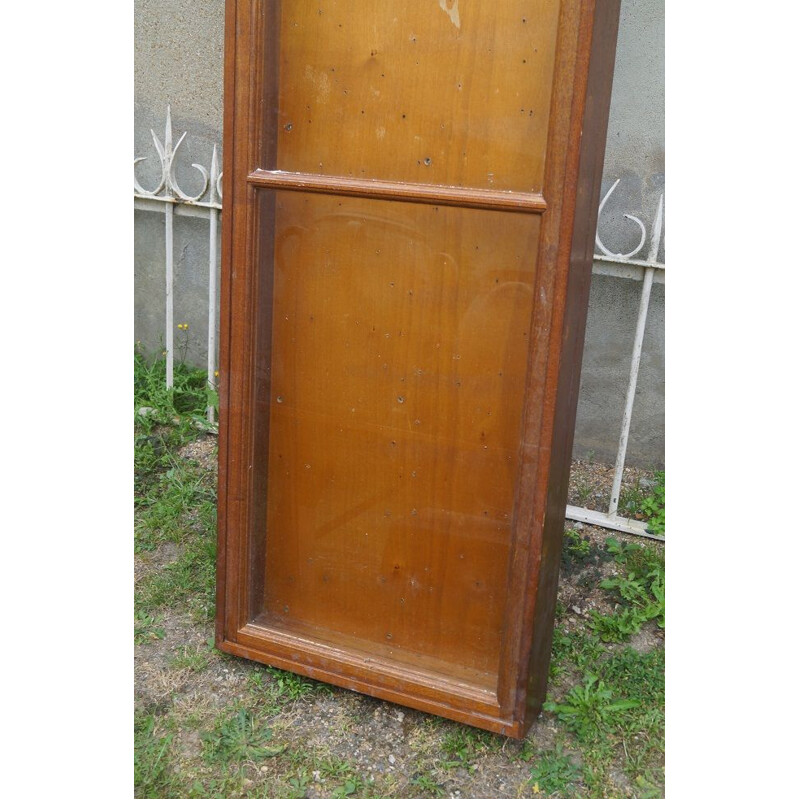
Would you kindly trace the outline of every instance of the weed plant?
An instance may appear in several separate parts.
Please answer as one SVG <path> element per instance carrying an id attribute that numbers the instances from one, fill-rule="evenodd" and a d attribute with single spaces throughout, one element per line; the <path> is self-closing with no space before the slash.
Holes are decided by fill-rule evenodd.
<path id="1" fill-rule="evenodd" d="M 656 483 L 651 494 L 642 501 L 641 506 L 642 511 L 646 518 L 648 531 L 654 534 L 661 535 L 665 535 L 665 473 L 662 471 L 656 473 Z"/>
<path id="2" fill-rule="evenodd" d="M 610 722 L 617 717 L 618 713 L 639 706 L 639 700 L 615 699 L 612 692 L 596 674 L 588 673 L 584 678 L 583 684 L 573 687 L 567 695 L 564 703 L 555 703 L 549 700 L 544 706 L 545 710 L 555 713 L 582 742 L 594 743 L 602 737 Z"/>
<path id="3" fill-rule="evenodd" d="M 583 567 L 592 557 L 592 544 L 588 537 L 582 537 L 575 529 L 567 529 L 564 533 L 561 562 L 561 566 L 562 570 L 569 571 Z"/>
<path id="4" fill-rule="evenodd" d="M 416 774 L 409 783 L 418 790 L 423 797 L 431 797 L 440 798 L 445 796 L 445 792 L 442 786 L 430 775 L 426 773 Z"/>
<path id="5" fill-rule="evenodd" d="M 332 694 L 331 686 L 294 673 L 267 666 L 265 672 L 270 675 L 272 679 L 271 684 L 275 692 L 279 697 L 293 701 L 298 700 L 311 693 Z"/>
<path id="6" fill-rule="evenodd" d="M 137 349 L 134 353 L 134 404 L 138 415 L 151 424 L 167 424 L 175 422 L 177 417 L 204 423 L 207 405 L 217 405 L 216 393 L 209 389 L 205 371 L 194 368 L 180 361 L 173 363 L 173 387 L 166 388 L 166 360 L 162 358 L 148 358 Z M 142 408 L 152 409 L 145 414 L 139 413 Z"/>
<path id="7" fill-rule="evenodd" d="M 238 763 L 249 760 L 259 760 L 277 755 L 283 751 L 285 746 L 271 747 L 267 745 L 272 736 L 272 731 L 265 725 L 259 722 L 249 710 L 241 709 L 232 716 L 219 718 L 212 731 L 207 731 L 201 736 L 204 746 L 204 757 L 207 763 Z"/>
<path id="8" fill-rule="evenodd" d="M 613 555 L 616 562 L 622 566 L 623 574 L 603 580 L 599 585 L 603 588 L 612 591 L 619 605 L 618 610 L 608 616 L 592 611 L 591 626 L 604 642 L 623 641 L 639 631 L 646 622 L 655 618 L 659 627 L 665 628 L 665 569 L 663 551 L 654 546 L 623 545 L 613 538 L 607 541 L 607 549 Z"/>
<path id="9" fill-rule="evenodd" d="M 626 516 L 645 520 L 648 532 L 662 537 L 665 533 L 665 471 L 657 471 L 655 475 L 655 483 L 648 493 L 638 481 L 635 486 L 623 488 L 620 493 L 619 504 L 619 510 Z"/>

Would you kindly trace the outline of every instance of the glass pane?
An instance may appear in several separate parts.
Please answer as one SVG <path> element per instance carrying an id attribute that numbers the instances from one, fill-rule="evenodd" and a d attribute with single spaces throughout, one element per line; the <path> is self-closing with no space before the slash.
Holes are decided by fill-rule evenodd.
<path id="1" fill-rule="evenodd" d="M 363 0 L 356 2 L 313 0 L 285 0 L 281 3 L 277 165 L 264 166 L 289 171 L 507 190 L 541 191 L 559 6 L 542 0 L 460 0 L 428 0 L 412 3 Z"/>
<path id="2" fill-rule="evenodd" d="M 531 215 L 277 191 L 268 446 L 267 513 L 263 609 L 259 622 L 450 675 L 491 690 L 496 683 L 506 591 L 515 481 L 533 300 L 532 292 L 540 217 Z"/>

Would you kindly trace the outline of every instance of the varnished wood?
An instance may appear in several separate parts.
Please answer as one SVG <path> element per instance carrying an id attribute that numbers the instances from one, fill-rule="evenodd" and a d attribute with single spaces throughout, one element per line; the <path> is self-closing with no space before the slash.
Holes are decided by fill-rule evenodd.
<path id="1" fill-rule="evenodd" d="M 512 736 L 522 736 L 541 706 L 546 682 L 561 537 L 618 11 L 618 2 L 534 0 L 437 4 L 229 0 L 226 19 L 225 193 L 221 345 L 220 472 L 217 645 L 224 650 Z"/>
<path id="2" fill-rule="evenodd" d="M 282 640 L 273 634 L 266 633 L 257 626 L 245 626 L 234 641 L 226 639 L 222 648 L 227 652 L 356 691 L 517 738 L 524 735 L 522 721 L 502 718 L 495 703 L 485 712 L 485 702 L 476 702 L 469 692 L 462 692 L 451 680 L 428 684 L 418 670 L 404 671 L 392 665 L 375 664 L 369 660 L 358 664 L 351 653 L 346 651 L 324 653 L 316 641 L 307 642 L 295 636 Z M 384 672 L 382 666 L 389 666 Z"/>
<path id="3" fill-rule="evenodd" d="M 504 191 L 423 184 L 412 184 L 395 181 L 386 181 L 264 170 L 259 169 L 248 175 L 247 180 L 251 185 L 263 188 L 282 189 L 330 194 L 341 196 L 383 199 L 490 210 L 504 210 L 543 213 L 547 207 L 544 197 L 540 193 Z"/>
<path id="4" fill-rule="evenodd" d="M 546 512 L 542 532 L 542 561 L 537 582 L 527 682 L 519 706 L 519 714 L 528 728 L 537 716 L 545 699 L 552 641 L 556 597 L 580 379 L 600 194 L 619 17 L 619 0 L 600 1 L 594 15 L 588 5 L 581 10 L 579 40 L 591 43 L 578 53 L 576 72 L 580 77 L 572 117 L 570 139 L 581 143 L 577 155 L 568 160 L 567 184 L 570 193 L 564 201 L 573 209 L 568 228 L 562 234 L 562 241 L 569 242 L 569 259 L 562 252 L 559 266 L 562 279 L 557 291 L 563 298 L 563 309 L 556 312 L 558 338 L 553 343 L 553 350 L 558 349 L 558 378 L 553 400 L 553 430 L 547 489 Z"/>
<path id="5" fill-rule="evenodd" d="M 449 11 L 438 2 L 387 2 L 383 0 L 360 0 L 356 3 L 294 0 L 281 3 L 281 24 L 278 36 L 281 44 L 280 93 L 277 111 L 278 150 L 276 162 L 262 165 L 266 169 L 417 183 L 541 192 L 545 165 L 545 143 L 551 112 L 551 94 L 559 3 L 547 0 L 448 2 Z"/>
<path id="6" fill-rule="evenodd" d="M 277 193 L 273 356 L 267 542 L 268 581 L 263 605 L 275 625 L 313 625 L 332 632 L 347 630 L 379 646 L 390 644 L 399 660 L 433 658 L 476 673 L 476 683 L 496 689 L 506 596 L 506 582 L 516 465 L 524 391 L 539 216 L 287 192 Z"/>

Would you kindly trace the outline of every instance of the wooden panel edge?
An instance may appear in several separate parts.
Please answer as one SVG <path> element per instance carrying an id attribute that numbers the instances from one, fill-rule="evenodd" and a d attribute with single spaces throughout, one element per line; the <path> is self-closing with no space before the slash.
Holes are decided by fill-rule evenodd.
<path id="1" fill-rule="evenodd" d="M 262 37 L 268 11 L 275 6 L 267 0 L 226 0 L 223 155 L 223 191 L 220 310 L 220 379 L 218 516 L 217 599 L 215 634 L 218 641 L 234 635 L 247 616 L 246 572 L 251 516 L 253 435 L 250 412 L 254 401 L 253 361 L 255 344 L 251 322 L 255 313 L 255 253 L 257 249 L 255 215 L 255 189 L 247 184 L 246 177 L 256 164 L 261 163 L 267 145 L 252 122 L 261 115 L 264 104 L 263 66 L 253 62 L 254 54 L 252 43 Z"/>
<path id="2" fill-rule="evenodd" d="M 231 203 L 224 203 L 221 214 L 221 246 L 220 315 L 218 409 L 218 481 L 215 638 L 217 643 L 223 640 L 225 633 L 225 615 L 227 591 L 228 489 L 228 448 L 230 423 L 229 384 L 230 353 L 231 293 L 230 277 L 233 261 L 233 209 Z M 222 173 L 223 195 L 230 198 L 233 194 L 234 150 L 234 106 L 236 47 L 234 32 L 237 13 L 237 0 L 226 0 L 225 7 L 224 89 Z"/>
<path id="3" fill-rule="evenodd" d="M 555 408 L 550 438 L 547 493 L 542 530 L 542 553 L 537 579 L 525 712 L 526 725 L 530 725 L 539 713 L 545 698 L 551 652 L 570 467 L 590 288 L 595 236 L 603 168 L 619 18 L 620 0 L 584 0 L 582 11 L 582 41 L 576 73 L 582 76 L 581 84 L 577 86 L 571 134 L 580 144 L 577 163 L 570 165 L 567 178 L 573 198 L 573 212 L 563 227 L 563 248 L 559 257 L 565 262 L 559 270 L 560 286 L 557 295 L 563 302 L 552 328 L 554 356 L 548 370 L 557 376 Z"/>
<path id="4" fill-rule="evenodd" d="M 500 662 L 498 696 L 505 713 L 521 721 L 525 720 L 535 604 L 533 592 L 537 584 L 540 563 L 550 448 L 548 421 L 554 411 L 555 384 L 552 374 L 553 325 L 557 301 L 559 256 L 564 240 L 565 217 L 569 216 L 570 195 L 569 176 L 570 145 L 577 163 L 577 144 L 574 140 L 575 71 L 580 43 L 580 14 L 585 0 L 570 0 L 561 3 L 546 158 L 546 168 L 543 191 L 553 199 L 547 213 L 543 216 L 538 249 L 537 268 L 526 382 L 526 398 L 522 416 L 517 483 L 514 500 L 513 541 L 508 574 L 510 600 Z"/>
<path id="5" fill-rule="evenodd" d="M 575 415 L 565 383 L 579 380 L 580 364 L 574 365 L 574 359 L 581 356 L 572 345 L 579 331 L 581 348 L 584 321 L 579 318 L 580 305 L 566 296 L 577 274 L 571 266 L 577 217 L 583 215 L 591 227 L 591 210 L 575 208 L 586 177 L 586 153 L 599 145 L 593 129 L 602 117 L 587 111 L 588 86 L 609 68 L 606 78 L 610 84 L 615 44 L 596 32 L 608 29 L 609 20 L 617 21 L 619 1 L 574 0 L 562 4 L 551 127 L 548 136 L 548 167 L 543 192 L 555 199 L 543 221 L 538 263 L 539 271 L 532 324 L 528 387 L 520 452 L 519 494 L 515 501 L 515 538 L 509 570 L 510 595 L 524 598 L 521 607 L 512 608 L 501 661 L 498 695 L 505 714 L 521 721 L 526 732 L 540 712 L 547 683 L 568 477 L 571 431 L 564 431 Z M 605 130 L 601 131 L 600 171 L 605 139 Z M 569 341 L 571 349 L 562 354 L 561 347 Z M 611 48 L 608 68 L 609 53 L 601 51 L 603 46 Z M 584 236 L 586 224 L 578 226 Z M 607 115 L 610 92 L 605 101 Z M 556 159 L 551 153 L 562 151 Z"/>

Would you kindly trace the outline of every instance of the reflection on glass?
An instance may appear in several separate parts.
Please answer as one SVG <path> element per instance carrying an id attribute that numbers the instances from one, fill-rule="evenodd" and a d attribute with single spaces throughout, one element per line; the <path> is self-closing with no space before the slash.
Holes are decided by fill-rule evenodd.
<path id="1" fill-rule="evenodd" d="M 288 171 L 483 188 L 541 191 L 559 4 L 540 0 L 454 2 L 447 0 L 395 4 L 379 0 L 321 3 L 317 0 L 285 0 L 281 3 L 280 42 L 280 73 L 277 108 L 278 164 L 262 166 Z"/>
<path id="2" fill-rule="evenodd" d="M 263 623 L 444 673 L 489 689 L 496 683 L 508 564 L 539 220 L 539 216 L 285 192 L 277 192 L 264 595 Z"/>

